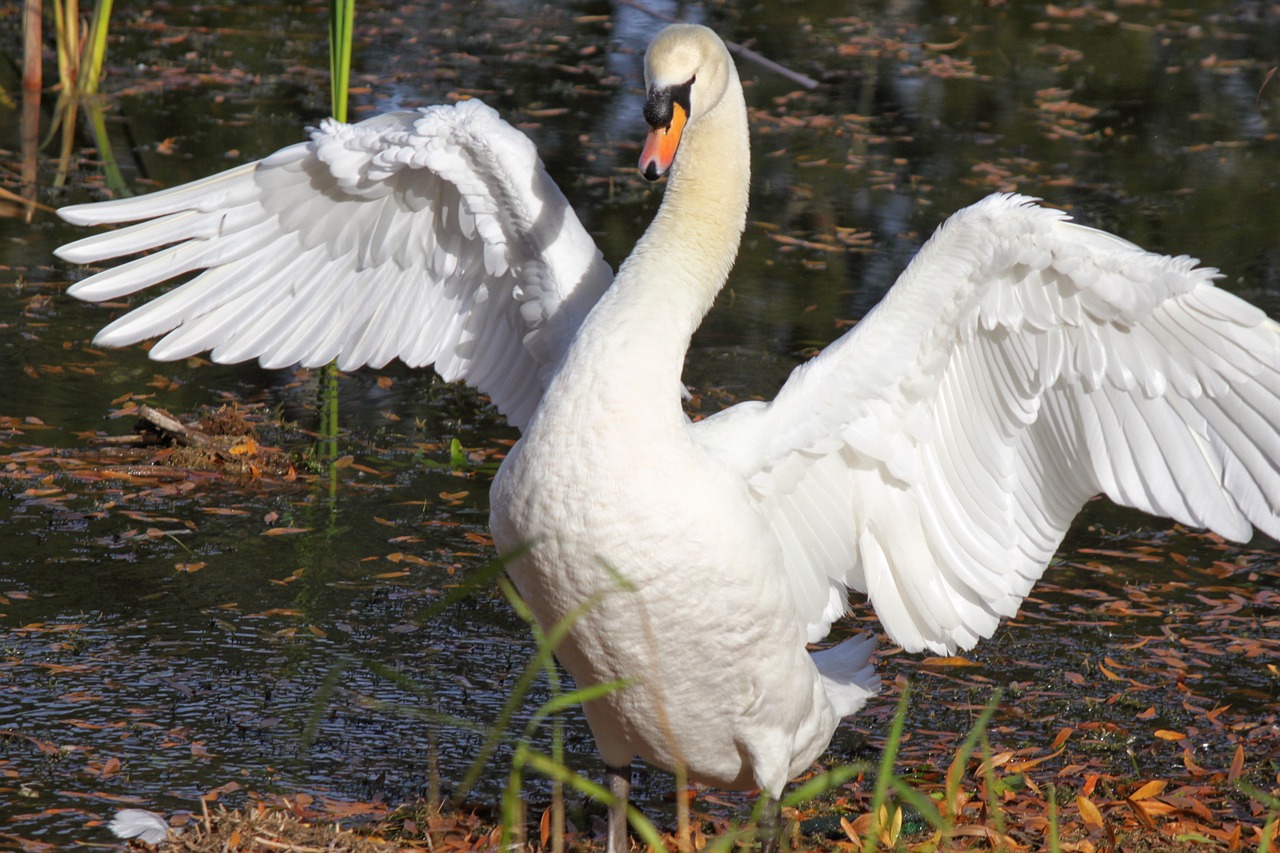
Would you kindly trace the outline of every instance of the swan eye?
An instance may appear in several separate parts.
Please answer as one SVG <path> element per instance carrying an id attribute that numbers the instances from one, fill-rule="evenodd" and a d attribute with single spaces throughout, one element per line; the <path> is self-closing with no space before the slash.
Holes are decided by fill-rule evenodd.
<path id="1" fill-rule="evenodd" d="M 650 86 L 643 111 L 646 122 L 654 129 L 669 130 L 672 125 L 675 107 L 683 108 L 685 120 L 691 113 L 691 89 L 696 79 L 696 75 L 686 83 L 667 87 Z"/>

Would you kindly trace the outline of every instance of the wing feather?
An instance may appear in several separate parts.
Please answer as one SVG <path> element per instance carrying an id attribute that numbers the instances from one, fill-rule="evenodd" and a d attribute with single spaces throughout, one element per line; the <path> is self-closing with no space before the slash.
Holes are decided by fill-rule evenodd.
<path id="1" fill-rule="evenodd" d="M 741 473 L 776 536 L 811 638 L 829 628 L 831 612 L 821 606 L 833 583 L 865 591 L 891 637 L 910 650 L 968 647 L 1015 613 L 1086 500 L 1096 494 L 1243 541 L 1255 526 L 1280 535 L 1280 327 L 1252 306 L 1212 285 L 1216 273 L 1187 258 L 1152 255 L 1121 239 L 1079 226 L 1021 196 L 993 196 L 953 216 L 925 246 L 881 304 L 850 332 L 796 371 L 771 404 L 735 407 L 697 424 L 695 434 Z"/>
<path id="2" fill-rule="evenodd" d="M 154 359 L 180 358 L 208 349 L 219 362 L 258 358 L 264 366 L 319 365 L 336 358 L 343 369 L 383 365 L 397 357 L 414 366 L 434 364 L 443 377 L 475 384 L 519 427 L 526 423 L 575 330 L 613 277 L 600 253 L 539 161 L 531 141 L 477 100 L 411 112 L 390 113 L 352 126 L 326 120 L 305 142 L 215 176 L 147 196 L 65 208 L 59 214 L 77 224 L 136 223 L 77 241 L 58 250 L 64 259 L 81 264 L 151 251 L 75 284 L 69 292 L 91 302 L 123 297 L 184 274 L 199 272 L 193 279 L 114 321 L 95 340 L 112 347 L 164 335 L 150 353 Z"/>

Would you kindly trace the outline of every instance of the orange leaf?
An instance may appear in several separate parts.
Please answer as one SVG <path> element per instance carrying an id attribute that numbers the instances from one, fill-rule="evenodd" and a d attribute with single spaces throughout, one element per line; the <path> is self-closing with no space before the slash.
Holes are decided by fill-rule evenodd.
<path id="1" fill-rule="evenodd" d="M 1103 827 L 1103 818 L 1101 812 L 1093 802 L 1087 797 L 1081 795 L 1076 798 L 1077 805 L 1081 814 L 1082 818 L 1087 825 L 1099 828 Z"/>
<path id="2" fill-rule="evenodd" d="M 250 455 L 259 453 L 259 447 L 257 443 L 254 439 L 246 437 L 244 441 L 231 447 L 228 452 L 233 455 Z"/>
<path id="3" fill-rule="evenodd" d="M 1177 741 L 1185 739 L 1186 734 L 1170 730 L 1161 729 L 1154 732 L 1154 736 L 1160 739 L 1171 741 Z"/>
<path id="4" fill-rule="evenodd" d="M 1154 780 L 1146 783 L 1129 795 L 1129 799 L 1135 800 L 1143 800 L 1160 794 L 1167 786 L 1168 782 L 1164 780 Z"/>
<path id="5" fill-rule="evenodd" d="M 920 663 L 926 666 L 955 667 L 982 666 L 980 664 L 960 656 L 956 656 L 938 657 L 937 656 L 924 658 Z"/>
<path id="6" fill-rule="evenodd" d="M 1183 751 L 1183 762 L 1188 771 L 1194 776 L 1199 777 L 1207 775 L 1209 772 L 1195 762 L 1191 756 L 1191 750 L 1188 748 Z"/>
<path id="7" fill-rule="evenodd" d="M 542 847 L 548 849 L 551 831 L 551 808 L 549 807 L 543 811 L 540 821 L 540 836 Z"/>
<path id="8" fill-rule="evenodd" d="M 856 822 L 851 822 L 845 817 L 840 817 L 840 824 L 848 839 L 855 847 L 859 851 L 863 849 L 862 836 L 861 832 L 866 829 L 869 824 L 870 814 L 860 815 Z M 863 826 L 860 830 L 857 824 L 862 822 Z"/>
<path id="9" fill-rule="evenodd" d="M 1141 825 L 1147 829 L 1155 829 L 1155 823 L 1147 813 L 1143 804 L 1131 798 L 1127 798 L 1126 803 Z"/>
<path id="10" fill-rule="evenodd" d="M 1138 806 L 1146 813 L 1150 815 L 1166 815 L 1178 812 L 1180 810 L 1178 806 L 1175 806 L 1158 799 L 1151 799 L 1133 803 Z"/>

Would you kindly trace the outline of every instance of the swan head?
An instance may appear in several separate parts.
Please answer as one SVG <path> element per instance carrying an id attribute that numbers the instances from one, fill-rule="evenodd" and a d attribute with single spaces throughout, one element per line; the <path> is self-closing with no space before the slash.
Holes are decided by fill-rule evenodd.
<path id="1" fill-rule="evenodd" d="M 639 169 L 648 180 L 656 180 L 670 170 L 685 131 L 717 106 L 736 74 L 731 58 L 722 40 L 711 30 L 700 25 L 674 24 L 663 29 L 649 46 L 645 58 L 646 101 L 643 114 L 651 128 L 641 154 Z"/>

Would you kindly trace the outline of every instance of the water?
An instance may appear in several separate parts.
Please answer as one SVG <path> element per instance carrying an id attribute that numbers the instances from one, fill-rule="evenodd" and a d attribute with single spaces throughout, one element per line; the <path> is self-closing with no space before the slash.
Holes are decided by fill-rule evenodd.
<path id="1" fill-rule="evenodd" d="M 33 225 L 0 219 L 0 419 L 0 749 L 0 847 L 21 836 L 56 845 L 106 837 L 93 823 L 127 800 L 167 813 L 198 808 L 197 797 L 217 788 L 229 802 L 278 793 L 393 803 L 425 794 L 436 762 L 446 790 L 456 785 L 533 651 L 525 627 L 492 587 L 422 624 L 416 614 L 486 565 L 487 472 L 451 473 L 447 443 L 455 437 L 476 454 L 498 454 L 516 435 L 472 396 L 397 365 L 342 378 L 342 413 L 352 465 L 341 470 L 336 504 L 307 483 L 109 480 L 83 459 L 86 435 L 125 432 L 130 398 L 188 413 L 233 397 L 306 430 L 315 424 L 313 374 L 191 362 L 155 364 L 138 349 L 104 353 L 88 343 L 120 306 L 85 306 L 60 294 L 75 271 L 51 259 L 52 248 L 83 233 L 40 214 Z M 695 340 L 685 377 L 706 413 L 733 399 L 770 396 L 793 367 L 873 306 L 927 234 L 951 212 L 993 190 L 1018 188 L 1155 250 L 1191 254 L 1225 270 L 1224 286 L 1280 314 L 1280 143 L 1280 85 L 1264 83 L 1280 20 L 1265 4 L 1125 6 L 1115 11 L 958 3 L 846 4 L 810 0 L 753 7 L 666 5 L 823 82 L 815 93 L 742 62 L 756 135 L 751 221 L 733 281 Z M 1012 684 L 1022 697 L 1057 693 L 1036 715 L 1014 707 L 997 719 L 1014 745 L 1048 741 L 1070 719 L 1133 726 L 1133 703 L 1150 704 L 1169 727 L 1198 725 L 1191 706 L 1231 704 L 1232 732 L 1203 731 L 1202 760 L 1243 743 L 1260 772 L 1279 763 L 1274 664 L 1280 624 L 1274 542 L 1232 551 L 1095 502 L 1064 545 L 1065 560 L 1016 622 L 972 655 L 982 666 L 956 674 L 890 655 L 884 674 L 921 681 L 932 694 L 913 711 L 913 729 L 962 732 L 993 684 Z M 633 170 L 639 142 L 639 58 L 655 23 L 633 9 L 592 2 L 555 7 L 513 1 L 485 7 L 361 5 L 353 109 L 357 116 L 477 94 L 527 131 L 613 264 L 624 257 L 660 199 Z M 109 61 L 109 133 L 126 179 L 140 192 L 200 177 L 290 144 L 327 112 L 322 8 L 282 4 L 178 6 L 117 2 Z M 1187 655 L 1181 686 L 1089 704 L 1103 658 L 1167 686 L 1173 654 Z M 897 686 L 838 735 L 833 756 L 854 755 L 882 736 Z M 93 163 L 82 163 L 69 191 L 41 194 L 52 205 L 98 198 Z M 1150 745 L 1127 748 L 1146 773 L 1166 771 L 1179 755 Z M 574 717 L 567 738 L 578 767 L 594 766 L 589 733 Z M 473 796 L 491 803 L 504 773 L 503 749 Z M 645 774 L 639 793 L 661 817 L 665 777 Z M 0 160 L 17 162 L 16 118 L 0 131 Z M 286 427 L 264 437 L 300 452 L 307 438 Z M 17 17 L 1 16 L 5 49 L 15 50 Z M 344 666 L 329 700 L 315 698 L 336 663 Z M 415 688 L 377 675 L 369 661 L 400 671 Z M 304 749 L 300 736 L 318 706 L 316 741 Z M 1152 541 L 1160 563 L 1133 556 Z M 540 685 L 517 722 L 546 694 Z M 267 536 L 281 526 L 311 532 Z"/>

